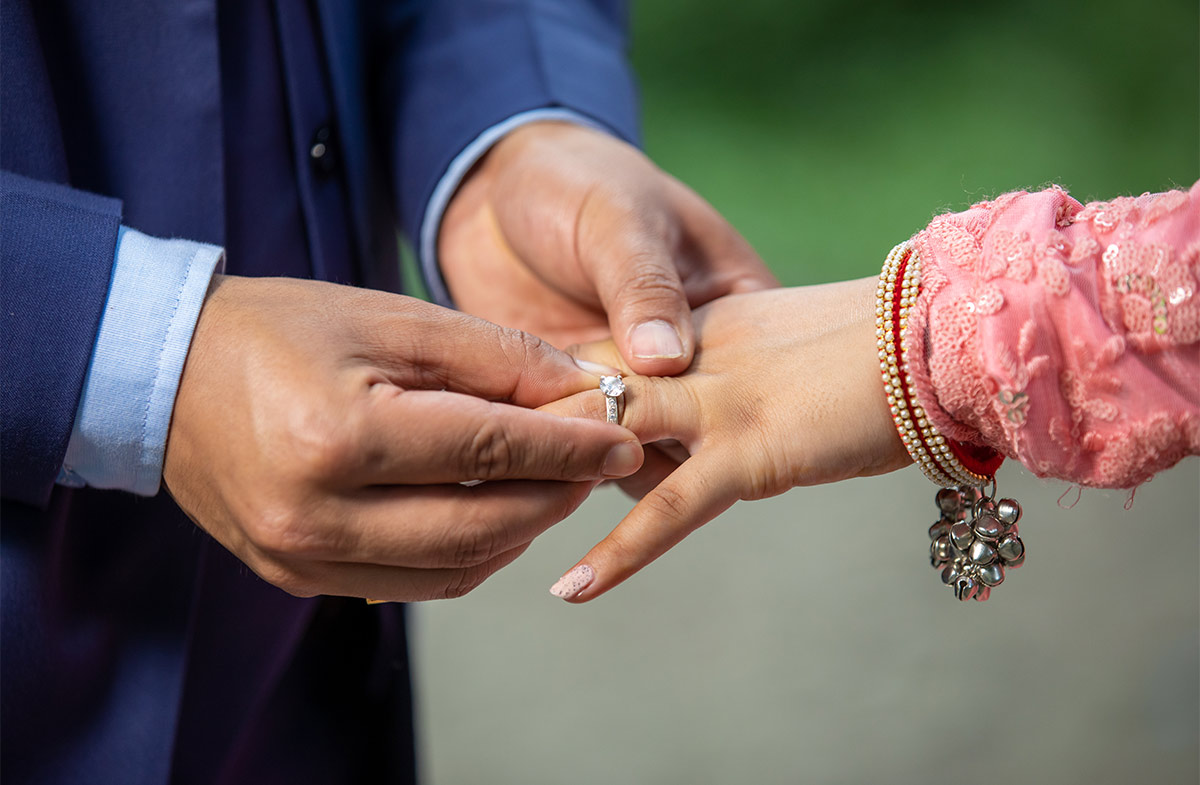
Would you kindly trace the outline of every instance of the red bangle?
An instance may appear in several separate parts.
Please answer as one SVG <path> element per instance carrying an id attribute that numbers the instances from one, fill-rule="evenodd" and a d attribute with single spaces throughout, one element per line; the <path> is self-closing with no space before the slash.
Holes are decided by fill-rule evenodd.
<path id="1" fill-rule="evenodd" d="M 877 328 L 881 365 L 889 406 L 905 447 L 929 479 L 940 485 L 984 485 L 992 480 L 1004 456 L 989 448 L 948 439 L 929 421 L 923 408 L 913 395 L 911 374 L 905 361 L 904 341 L 906 337 L 907 315 L 919 296 L 920 280 L 920 262 L 909 242 L 904 242 L 893 249 L 885 262 L 877 292 Z"/>

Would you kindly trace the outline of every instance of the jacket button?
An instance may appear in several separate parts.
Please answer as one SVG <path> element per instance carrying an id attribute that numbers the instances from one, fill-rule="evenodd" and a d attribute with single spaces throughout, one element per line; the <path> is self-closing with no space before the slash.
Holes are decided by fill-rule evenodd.
<path id="1" fill-rule="evenodd" d="M 333 173 L 336 168 L 336 163 L 333 145 L 333 130 L 327 125 L 318 128 L 314 133 L 309 148 L 310 161 L 314 169 L 319 175 L 327 176 Z"/>

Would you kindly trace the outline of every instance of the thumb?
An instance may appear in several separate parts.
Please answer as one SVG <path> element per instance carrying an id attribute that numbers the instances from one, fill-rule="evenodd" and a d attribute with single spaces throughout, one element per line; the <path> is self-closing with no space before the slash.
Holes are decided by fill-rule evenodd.
<path id="1" fill-rule="evenodd" d="M 628 366 L 639 375 L 669 376 L 684 372 L 691 363 L 694 349 L 694 335 L 688 299 L 665 234 L 641 221 L 633 221 L 609 235 L 603 243 L 593 247 L 589 266 L 593 269 L 598 295 L 607 314 L 614 342 Z"/>

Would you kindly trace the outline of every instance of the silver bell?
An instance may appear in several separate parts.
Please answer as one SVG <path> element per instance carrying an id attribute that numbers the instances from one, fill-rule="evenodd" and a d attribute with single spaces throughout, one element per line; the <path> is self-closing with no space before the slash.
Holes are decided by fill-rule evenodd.
<path id="1" fill-rule="evenodd" d="M 961 601 L 966 601 L 975 597 L 979 589 L 979 584 L 971 578 L 966 576 L 961 576 L 954 582 L 953 587 L 956 598 Z"/>
<path id="2" fill-rule="evenodd" d="M 1025 546 L 1019 535 L 1017 524 L 1022 515 L 1021 504 L 1010 498 L 997 498 L 995 481 L 991 480 L 991 493 L 986 487 L 966 485 L 938 490 L 935 501 L 942 516 L 928 528 L 931 564 L 940 572 L 941 581 L 952 589 L 957 599 L 983 601 L 989 599 L 992 589 L 1005 581 L 1007 570 L 1020 566 L 1026 558 Z"/>
<path id="3" fill-rule="evenodd" d="M 988 540 L 994 541 L 998 539 L 1004 531 L 1004 527 L 998 519 L 989 514 L 982 514 L 974 523 L 974 531 L 978 536 Z"/>
<path id="4" fill-rule="evenodd" d="M 988 565 L 995 561 L 996 557 L 996 550 L 988 543 L 982 540 L 976 540 L 971 546 L 969 554 L 972 561 L 978 565 Z"/>
<path id="5" fill-rule="evenodd" d="M 952 563 L 945 567 L 941 574 L 941 578 L 944 584 L 948 585 L 952 585 L 959 579 L 960 575 L 956 564 Z"/>
<path id="6" fill-rule="evenodd" d="M 1022 509 L 1019 503 L 1013 499 L 1006 498 L 1000 500 L 996 506 L 996 514 L 1000 521 L 1011 525 L 1017 523 L 1022 514 Z"/>
<path id="7" fill-rule="evenodd" d="M 939 567 L 947 563 L 952 560 L 954 555 L 951 545 L 947 536 L 942 536 L 932 542 L 930 554 L 931 562 L 934 567 Z"/>
<path id="8" fill-rule="evenodd" d="M 1024 553 L 1024 548 L 1023 543 L 1019 537 L 1009 537 L 1000 542 L 997 548 L 997 553 L 1006 563 L 1010 563 L 1023 557 Z"/>
<path id="9" fill-rule="evenodd" d="M 969 547 L 974 538 L 971 527 L 966 522 L 958 522 L 953 525 L 950 530 L 950 538 L 955 547 L 961 551 L 966 551 Z"/>
<path id="10" fill-rule="evenodd" d="M 945 513 L 952 513 L 956 512 L 960 509 L 962 502 L 960 492 L 953 488 L 943 488 L 936 493 L 936 503 L 939 510 Z"/>
<path id="11" fill-rule="evenodd" d="M 996 586 L 1002 583 L 1005 577 L 1004 568 L 999 564 L 993 563 L 979 568 L 979 578 L 982 583 L 990 587 Z"/>
<path id="12" fill-rule="evenodd" d="M 961 498 L 961 503 L 965 508 L 970 506 L 983 497 L 982 491 L 979 487 L 973 486 L 959 486 L 958 491 Z"/>

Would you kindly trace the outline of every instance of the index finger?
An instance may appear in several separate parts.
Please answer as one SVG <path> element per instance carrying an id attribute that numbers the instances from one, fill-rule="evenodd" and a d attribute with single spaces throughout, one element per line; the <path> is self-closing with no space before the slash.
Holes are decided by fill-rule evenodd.
<path id="1" fill-rule="evenodd" d="M 354 460 L 339 459 L 334 466 L 342 481 L 356 484 L 396 484 L 413 485 L 481 480 L 518 479 L 577 481 L 628 476 L 642 464 L 642 449 L 631 431 L 598 418 L 567 417 L 450 392 L 419 390 L 402 391 L 381 385 L 371 401 L 362 441 Z"/>
<path id="2" fill-rule="evenodd" d="M 531 408 L 596 385 L 596 376 L 584 370 L 567 354 L 533 335 L 434 305 L 417 301 L 374 324 L 371 334 L 363 337 L 374 349 L 366 360 L 382 370 L 393 384 L 402 388 L 448 390 Z"/>
<path id="3" fill-rule="evenodd" d="M 721 460 L 710 453 L 703 453 L 688 460 L 645 496 L 623 520 L 574 567 L 562 576 L 550 589 L 551 594 L 573 603 L 587 602 L 610 590 L 655 560 L 695 530 L 728 509 L 739 498 L 727 471 L 722 471 Z"/>

